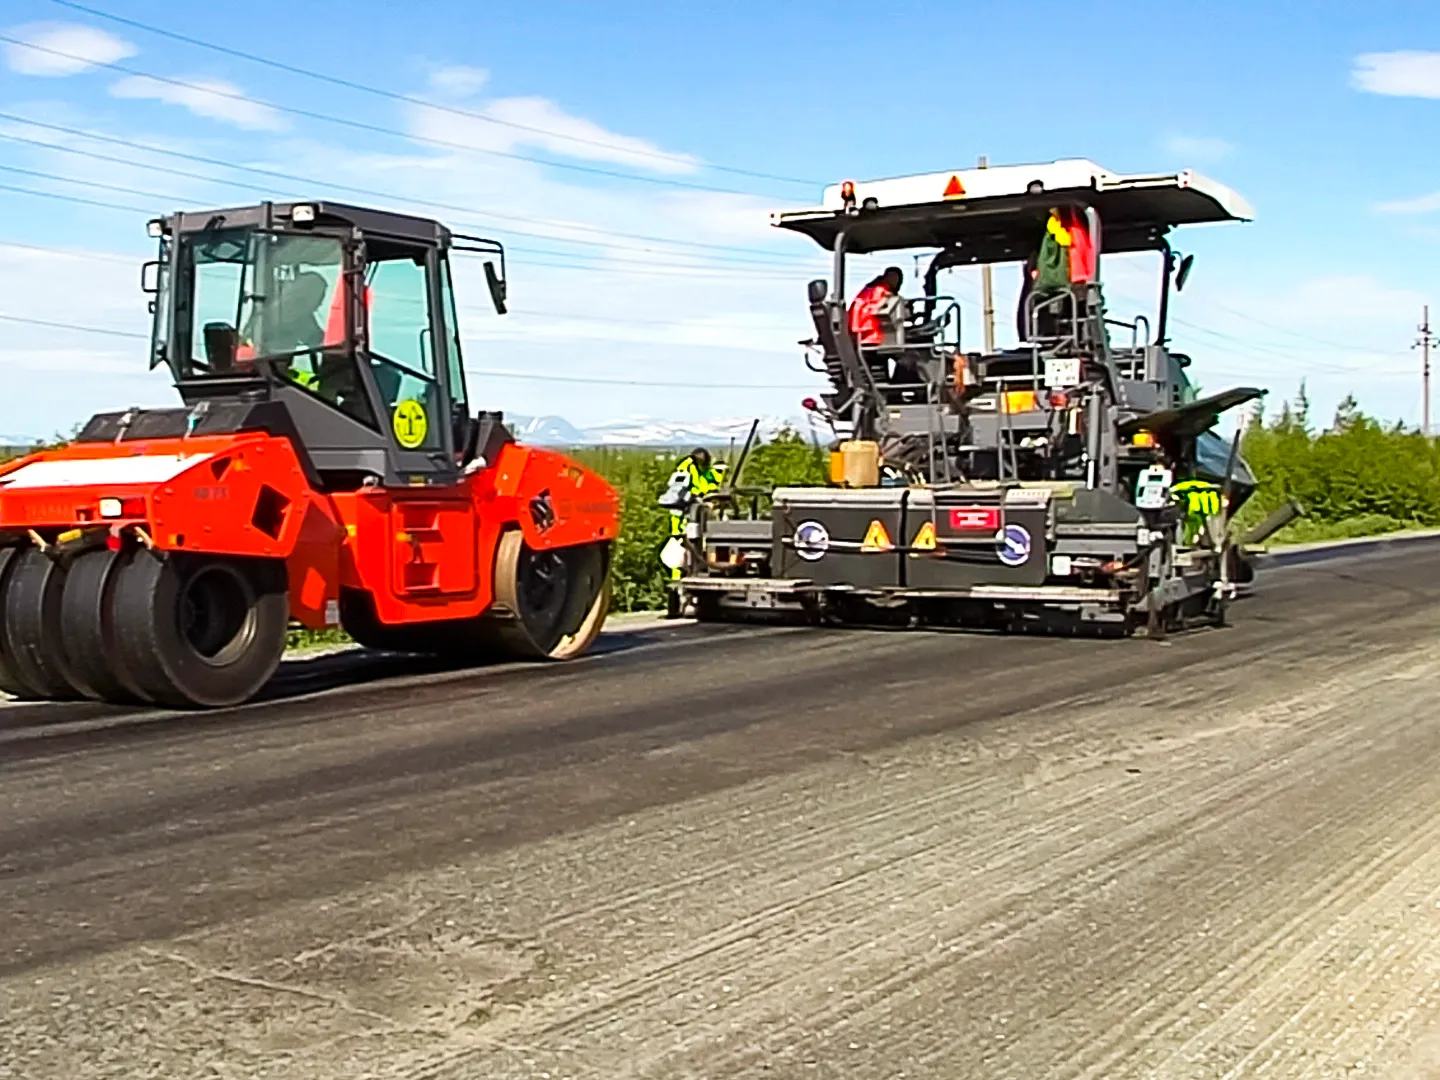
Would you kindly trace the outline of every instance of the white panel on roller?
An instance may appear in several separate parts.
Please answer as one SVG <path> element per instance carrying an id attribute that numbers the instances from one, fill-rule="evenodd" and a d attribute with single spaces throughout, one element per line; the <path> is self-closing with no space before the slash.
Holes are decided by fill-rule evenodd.
<path id="1" fill-rule="evenodd" d="M 115 486 L 162 483 L 173 479 L 188 469 L 209 459 L 213 454 L 192 455 L 142 455 L 114 458 L 51 460 L 34 462 L 0 478 L 0 489 L 10 490 L 60 487 Z"/>

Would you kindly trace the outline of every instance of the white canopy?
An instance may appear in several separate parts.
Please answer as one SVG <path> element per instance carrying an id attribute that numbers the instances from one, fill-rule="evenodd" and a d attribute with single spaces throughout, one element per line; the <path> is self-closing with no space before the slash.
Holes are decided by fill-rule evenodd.
<path id="1" fill-rule="evenodd" d="M 902 248 L 959 245 L 981 241 L 985 247 L 1011 247 L 1004 239 L 1017 232 L 1033 238 L 1037 222 L 1055 202 L 1072 202 L 1094 207 L 1108 233 L 1103 246 L 1110 251 L 1155 246 L 1173 226 L 1254 219 L 1254 210 L 1238 193 L 1193 171 L 1130 175 L 1115 174 L 1088 160 L 1074 159 L 1041 164 L 977 168 L 853 183 L 853 210 L 847 214 L 840 183 L 826 188 L 819 209 L 775 212 L 771 224 L 804 233 L 828 248 L 842 229 L 848 234 L 847 248 L 857 252 Z"/>

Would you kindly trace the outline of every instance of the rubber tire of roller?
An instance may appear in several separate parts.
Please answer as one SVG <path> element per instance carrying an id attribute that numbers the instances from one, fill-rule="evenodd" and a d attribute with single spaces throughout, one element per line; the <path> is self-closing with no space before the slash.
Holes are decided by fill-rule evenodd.
<path id="1" fill-rule="evenodd" d="M 172 554 L 164 557 L 139 551 L 118 572 L 112 600 L 119 660 L 144 695 L 160 705 L 181 708 L 219 708 L 240 705 L 251 698 L 271 679 L 283 656 L 289 614 L 283 563 Z M 245 628 L 209 659 L 187 640 L 182 623 L 181 604 L 189 587 L 207 573 L 225 574 L 242 590 Z"/>
<path id="2" fill-rule="evenodd" d="M 61 605 L 61 625 L 69 667 L 81 689 L 91 698 L 115 704 L 140 704 L 148 701 L 122 663 L 115 630 L 113 596 L 118 575 L 135 553 L 102 549 L 84 552 L 72 562 L 67 573 Z"/>
<path id="3" fill-rule="evenodd" d="M 24 548 L 16 555 L 8 573 L 4 596 L 4 614 L 7 660 L 18 680 L 42 700 L 76 700 L 86 696 L 69 667 L 64 646 L 60 608 L 66 576 L 65 566 L 36 548 Z"/>
<path id="4" fill-rule="evenodd" d="M 5 599 L 10 573 L 21 550 L 14 547 L 0 547 L 0 693 L 5 693 L 21 700 L 42 700 L 42 695 L 28 684 L 22 681 L 11 660 L 11 648 L 9 644 L 5 613 Z"/>
<path id="5" fill-rule="evenodd" d="M 611 588 L 608 545 L 596 543 L 555 550 L 565 562 L 569 586 L 562 610 L 550 625 L 539 624 L 523 599 L 519 586 L 522 567 L 533 551 L 524 541 L 522 532 L 513 530 L 502 535 L 496 554 L 494 577 L 495 601 L 514 614 L 509 619 L 489 622 L 495 645 L 513 658 L 567 660 L 583 654 L 599 635 L 609 609 Z"/>

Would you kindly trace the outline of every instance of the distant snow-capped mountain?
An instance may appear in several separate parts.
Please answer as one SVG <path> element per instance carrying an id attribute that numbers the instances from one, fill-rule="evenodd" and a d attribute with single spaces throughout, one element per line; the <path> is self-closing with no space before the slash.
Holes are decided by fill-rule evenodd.
<path id="1" fill-rule="evenodd" d="M 506 415 L 506 422 L 512 426 L 520 440 L 536 445 L 565 446 L 599 445 L 616 446 L 667 446 L 724 445 L 732 439 L 743 442 L 754 418 L 720 420 L 688 423 L 676 423 L 643 417 L 624 419 L 580 428 L 557 416 L 531 417 Z M 786 424 L 797 426 L 797 421 L 776 417 L 761 418 L 760 436 L 769 436 Z"/>
<path id="2" fill-rule="evenodd" d="M 532 445 L 562 447 L 593 446 L 693 447 L 701 445 L 715 447 L 724 446 L 734 439 L 738 445 L 745 439 L 753 418 L 720 419 L 711 421 L 678 423 L 644 417 L 635 417 L 580 428 L 559 416 L 527 416 L 506 414 L 505 421 L 515 432 L 519 440 Z M 759 437 L 768 437 L 786 425 L 802 431 L 808 430 L 803 420 L 780 417 L 761 417 Z M 0 448 L 27 449 L 42 440 L 27 436 L 0 433 Z"/>
<path id="3" fill-rule="evenodd" d="M 565 446 L 582 444 L 586 441 L 583 433 L 561 417 L 555 416 L 528 417 L 520 416 L 512 416 L 507 414 L 504 419 L 521 441 L 537 445 Z"/>

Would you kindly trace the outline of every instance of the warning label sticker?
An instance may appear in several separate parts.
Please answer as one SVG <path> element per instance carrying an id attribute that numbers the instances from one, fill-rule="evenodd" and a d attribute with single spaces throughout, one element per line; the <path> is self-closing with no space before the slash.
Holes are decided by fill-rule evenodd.
<path id="1" fill-rule="evenodd" d="M 877 520 L 871 521 L 861 546 L 861 551 L 872 551 L 889 550 L 893 548 L 893 544 L 881 521 Z"/>
<path id="2" fill-rule="evenodd" d="M 957 198 L 965 195 L 966 191 L 958 175 L 952 175 L 943 193 L 943 198 Z"/>
<path id="3" fill-rule="evenodd" d="M 923 551 L 934 551 L 937 546 L 937 537 L 935 525 L 930 521 L 925 521 L 912 541 L 911 547 L 916 550 Z"/>

